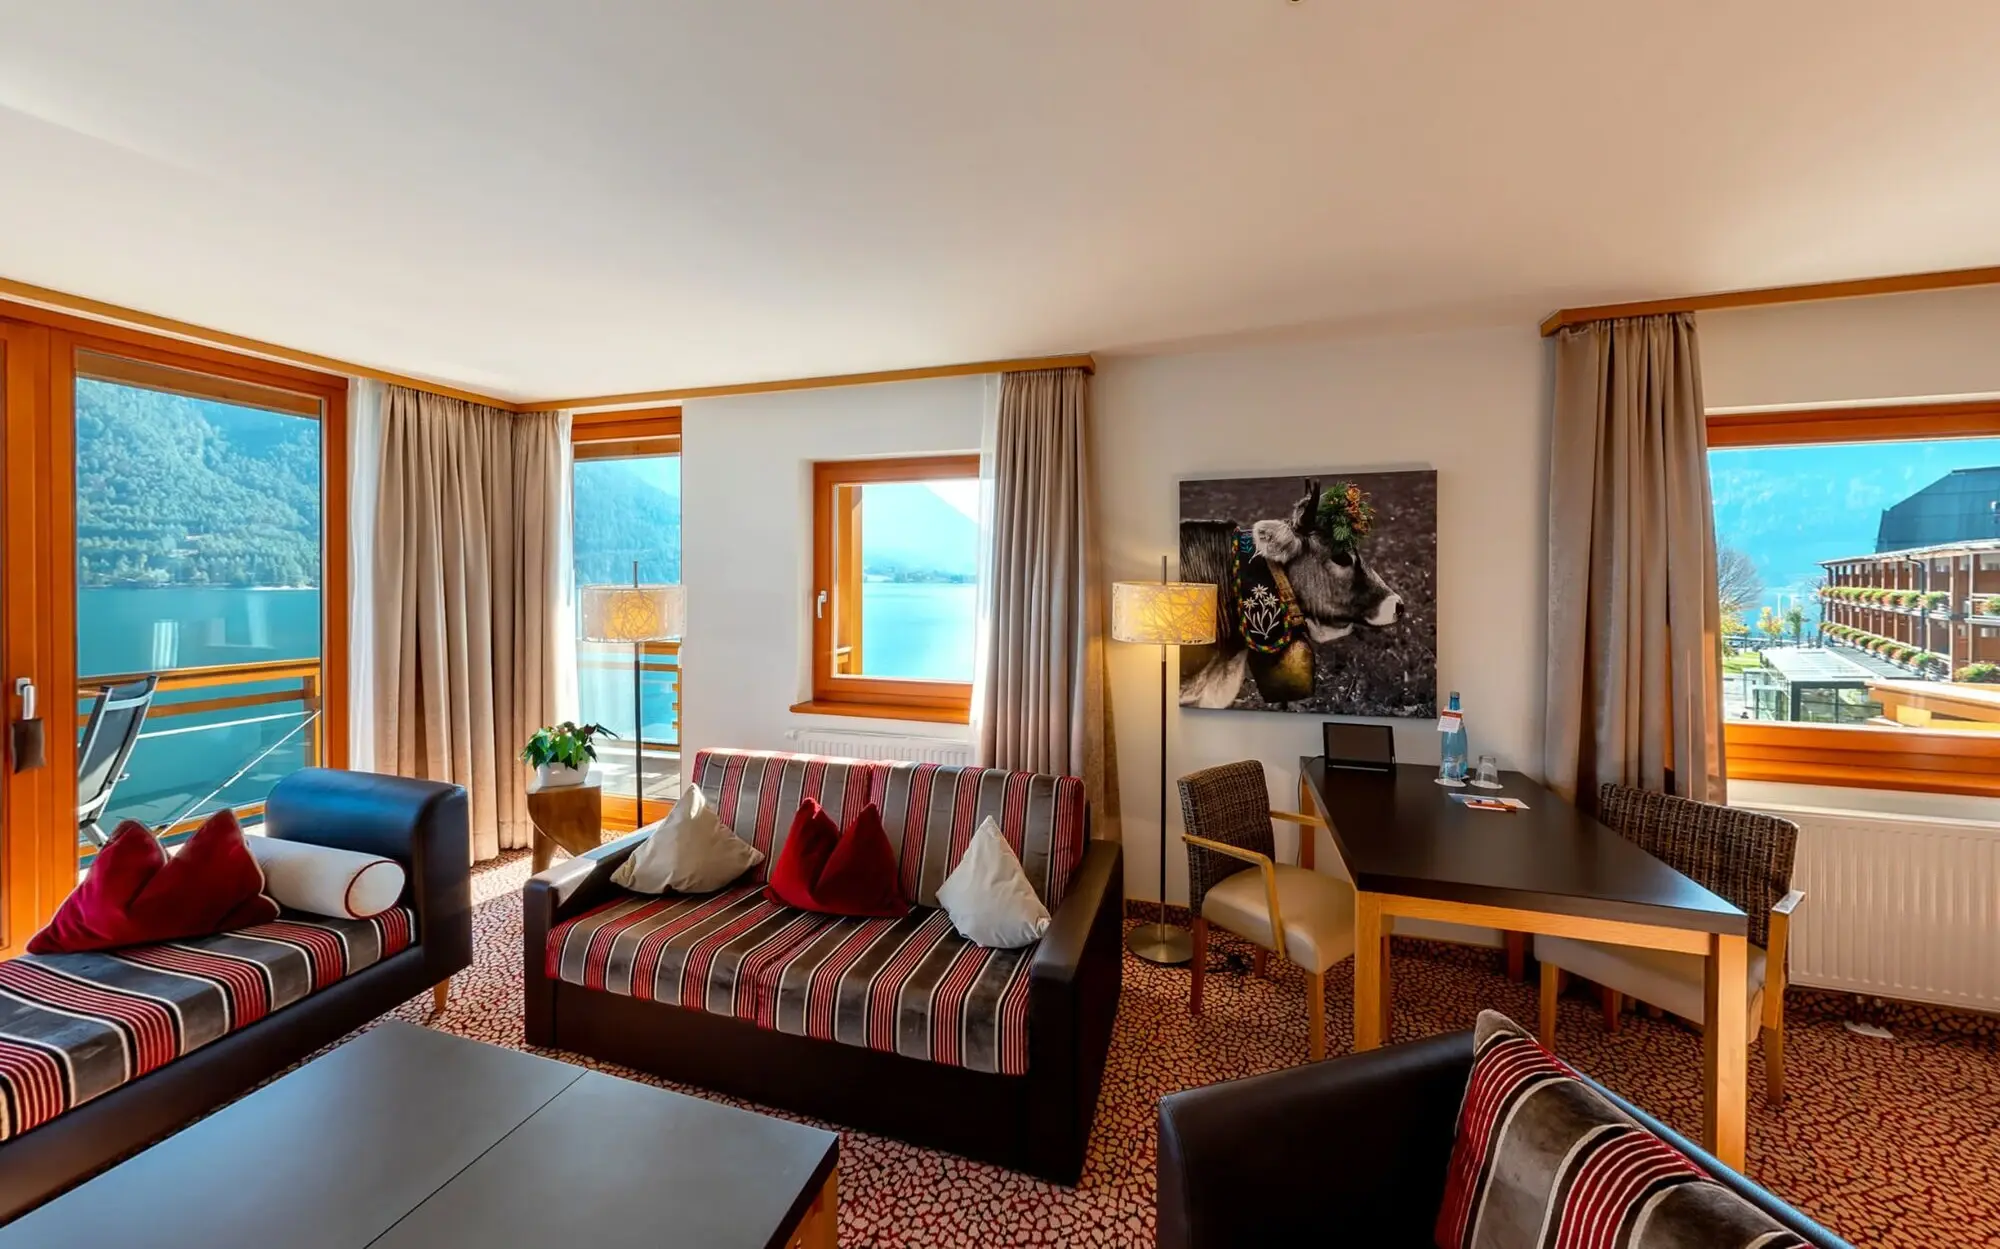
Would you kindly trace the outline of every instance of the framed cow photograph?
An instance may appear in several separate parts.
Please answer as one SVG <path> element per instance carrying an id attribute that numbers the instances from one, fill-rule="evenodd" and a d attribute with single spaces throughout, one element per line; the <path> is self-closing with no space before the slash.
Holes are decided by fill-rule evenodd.
<path id="1" fill-rule="evenodd" d="M 1437 714 L 1436 639 L 1436 472 L 1421 470 L 1188 480 L 1180 483 L 1180 580 L 1218 585 L 1219 617 L 1215 644 L 1180 649 L 1182 707 L 1296 712 L 1323 715 L 1430 718 Z"/>

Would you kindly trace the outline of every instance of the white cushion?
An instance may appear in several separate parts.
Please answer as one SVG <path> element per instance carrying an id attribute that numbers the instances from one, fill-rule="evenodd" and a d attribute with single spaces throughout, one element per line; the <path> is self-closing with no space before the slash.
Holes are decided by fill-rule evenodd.
<path id="1" fill-rule="evenodd" d="M 1013 849 L 1001 834 L 996 820 L 989 815 L 978 827 L 961 860 L 937 890 L 937 898 L 960 935 L 985 948 L 1018 948 L 1039 940 L 1051 922 L 1050 912 L 1036 895 Z"/>
<path id="2" fill-rule="evenodd" d="M 666 818 L 647 827 L 650 834 L 613 873 L 612 882 L 630 890 L 643 893 L 706 893 L 721 889 L 764 860 L 765 856 L 720 821 L 698 787 L 688 786 Z"/>
<path id="3" fill-rule="evenodd" d="M 401 865 L 388 858 L 304 842 L 254 835 L 243 839 L 265 875 L 265 893 L 286 908 L 336 918 L 367 918 L 394 907 L 404 891 L 405 873 Z"/>
<path id="4" fill-rule="evenodd" d="M 1537 959 L 1700 1025 L 1705 1021 L 1705 960 L 1703 956 L 1542 935 L 1534 937 L 1534 951 Z M 1765 981 L 1767 955 L 1763 948 L 1748 946 L 1746 962 L 1749 1010 L 1748 1031 L 1753 1040 L 1762 1026 L 1761 1013 L 1756 1007 Z"/>
<path id="5" fill-rule="evenodd" d="M 1272 939 L 1267 886 L 1261 869 L 1252 865 L 1210 888 L 1203 898 L 1202 918 L 1275 953 L 1316 975 L 1354 952 L 1354 891 L 1346 881 L 1305 868 L 1277 864 L 1276 881 L 1285 940 L 1282 948 Z"/>

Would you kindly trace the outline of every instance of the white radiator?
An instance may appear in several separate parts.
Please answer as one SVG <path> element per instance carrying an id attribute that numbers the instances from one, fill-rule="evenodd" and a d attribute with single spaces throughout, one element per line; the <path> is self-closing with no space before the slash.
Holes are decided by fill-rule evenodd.
<path id="1" fill-rule="evenodd" d="M 972 761 L 970 743 L 957 739 L 859 731 L 844 731 L 813 729 L 794 729 L 786 733 L 790 748 L 800 753 L 838 757 L 952 765 L 969 765 Z"/>
<path id="2" fill-rule="evenodd" d="M 1987 1011 L 2000 1010 L 2000 825 L 1978 821 L 1759 804 L 1754 808 L 1795 821 L 1800 827 L 1794 884 L 1807 895 L 1792 925 L 1791 961 L 1793 982 L 1833 990 Z"/>

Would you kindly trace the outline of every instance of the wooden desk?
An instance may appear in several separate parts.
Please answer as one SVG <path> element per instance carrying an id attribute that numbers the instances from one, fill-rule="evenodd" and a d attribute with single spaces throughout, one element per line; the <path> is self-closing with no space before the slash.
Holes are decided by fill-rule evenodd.
<path id="1" fill-rule="evenodd" d="M 581 785 L 541 787 L 538 782 L 531 783 L 527 792 L 527 810 L 534 832 L 532 847 L 532 869 L 537 875 L 551 864 L 554 849 L 558 846 L 574 857 L 596 848 L 602 843 L 602 788 L 594 770 Z"/>
<path id="2" fill-rule="evenodd" d="M 1434 784 L 1435 768 L 1399 764 L 1391 775 L 1328 768 L 1322 758 L 1301 759 L 1300 808 L 1325 818 L 1334 847 L 1356 888 L 1355 1051 L 1375 1048 L 1389 1037 L 1388 933 L 1390 918 L 1400 916 L 1697 954 L 1707 958 L 1704 1042 L 1704 1145 L 1724 1163 L 1742 1169 L 1747 1119 L 1747 919 L 1741 911 L 1519 773 L 1503 773 L 1501 791 L 1468 791 L 1520 798 L 1530 809 L 1506 815 L 1468 810 L 1447 796 L 1454 791 Z"/>

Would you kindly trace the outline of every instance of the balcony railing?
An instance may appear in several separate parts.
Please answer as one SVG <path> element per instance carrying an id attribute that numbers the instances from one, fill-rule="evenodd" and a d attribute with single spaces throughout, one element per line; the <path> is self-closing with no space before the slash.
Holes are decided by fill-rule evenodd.
<path id="1" fill-rule="evenodd" d="M 157 675 L 158 684 L 127 771 L 160 763 L 155 754 L 169 743 L 223 746 L 224 734 L 262 724 L 297 724 L 302 759 L 310 763 L 320 759 L 323 733 L 321 667 L 318 659 L 265 661 L 81 677 L 75 690 L 80 728 L 94 699 L 106 688 Z M 179 814 L 186 802 L 219 784 L 257 756 L 239 751 L 215 754 L 212 766 L 189 763 L 187 794 L 175 800 L 176 810 L 156 816 L 159 821 Z M 188 834 L 223 804 L 207 802 L 175 820 L 161 834 L 169 839 Z M 245 824 L 260 821 L 265 806 L 260 798 L 230 804 Z M 115 790 L 107 815 L 114 820 L 132 805 Z M 229 691 L 212 697 L 185 697 L 206 690 Z M 94 855 L 95 847 L 85 844 L 85 858 Z M 268 687 L 244 691 L 240 687 L 252 685 Z"/>

